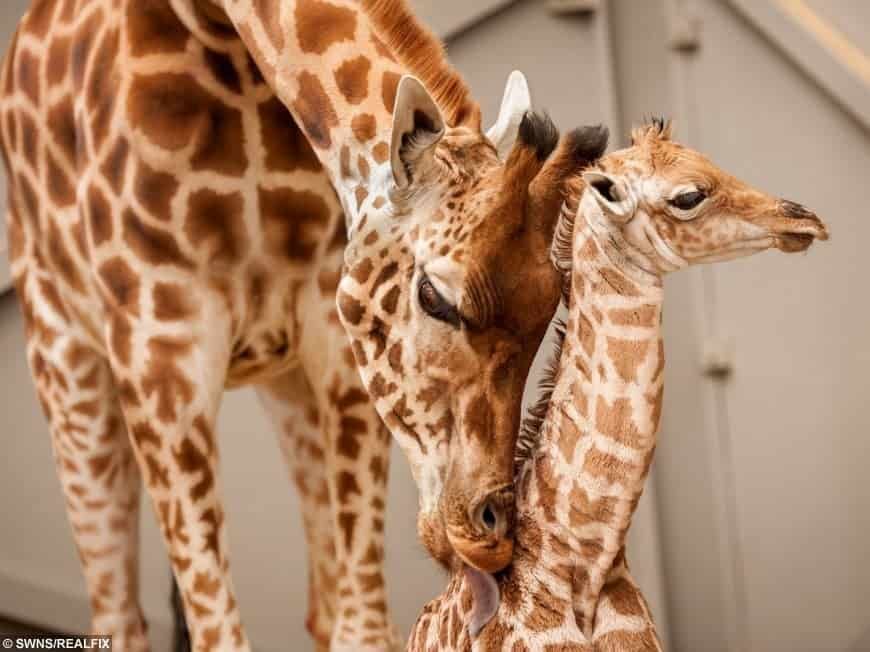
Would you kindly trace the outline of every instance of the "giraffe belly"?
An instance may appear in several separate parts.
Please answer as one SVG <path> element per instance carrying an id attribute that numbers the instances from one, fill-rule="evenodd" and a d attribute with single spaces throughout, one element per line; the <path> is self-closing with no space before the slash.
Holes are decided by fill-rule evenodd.
<path id="1" fill-rule="evenodd" d="M 299 364 L 299 359 L 295 347 L 291 346 L 291 335 L 285 330 L 265 332 L 256 337 L 247 339 L 236 347 L 231 358 L 225 385 L 230 388 L 259 383 L 286 372 Z"/>

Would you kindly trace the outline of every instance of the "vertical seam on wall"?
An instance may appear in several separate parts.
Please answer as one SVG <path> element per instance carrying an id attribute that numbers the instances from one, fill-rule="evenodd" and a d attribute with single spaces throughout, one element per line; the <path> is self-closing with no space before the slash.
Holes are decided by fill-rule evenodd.
<path id="1" fill-rule="evenodd" d="M 609 3 L 605 0 L 600 5 L 597 14 L 594 18 L 595 22 L 599 60 L 600 76 L 602 85 L 605 91 L 603 101 L 607 124 L 612 135 L 619 127 L 619 105 L 616 88 L 615 77 L 615 64 L 612 49 L 610 12 Z"/>
<path id="2" fill-rule="evenodd" d="M 712 391 L 713 433 L 707 437 L 710 447 L 710 466 L 713 477 L 713 497 L 717 512 L 716 521 L 720 546 L 720 576 L 723 581 L 722 592 L 726 610 L 725 618 L 729 649 L 739 651 L 748 650 L 747 627 L 747 609 L 744 576 L 744 566 L 737 513 L 735 478 L 729 418 L 724 383 L 714 380 L 707 380 Z M 695 95 L 691 93 L 693 68 L 691 54 L 671 49 L 672 75 L 677 105 L 683 123 L 682 130 L 688 142 L 699 147 L 702 143 Z M 708 266 L 702 266 L 691 285 L 696 295 L 700 295 L 702 343 L 717 335 L 717 299 L 715 270 Z M 665 0 L 670 28 L 679 15 L 689 13 L 692 0 Z"/>

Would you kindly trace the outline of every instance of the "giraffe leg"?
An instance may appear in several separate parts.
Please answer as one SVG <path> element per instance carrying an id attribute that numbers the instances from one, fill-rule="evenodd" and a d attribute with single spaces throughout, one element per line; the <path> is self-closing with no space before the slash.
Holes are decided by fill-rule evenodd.
<path id="1" fill-rule="evenodd" d="M 299 495 L 308 551 L 308 611 L 306 625 L 315 642 L 318 652 L 328 651 L 335 618 L 337 565 L 334 535 L 333 514 L 327 479 L 323 436 L 320 427 L 320 417 L 315 397 L 301 369 L 296 369 L 258 388 L 257 392 L 276 429 L 282 451 Z"/>
<path id="2" fill-rule="evenodd" d="M 113 636 L 115 649 L 144 652 L 149 649 L 138 593 L 138 527 L 141 480 L 121 414 L 114 380 L 106 359 L 88 346 L 85 339 L 67 319 L 62 304 L 45 299 L 40 292 L 54 292 L 51 280 L 35 271 L 18 279 L 17 287 L 27 326 L 27 355 L 40 402 L 49 422 L 56 468 L 66 500 L 66 507 L 90 599 L 92 632 Z"/>
<path id="3" fill-rule="evenodd" d="M 207 332 L 192 325 L 161 333 L 154 325 L 141 326 L 133 320 L 114 313 L 110 337 L 113 367 L 118 378 L 122 406 L 137 459 L 161 529 L 181 595 L 194 652 L 205 652 L 213 650 L 251 652 L 241 623 L 230 575 L 223 506 L 218 483 L 218 451 L 214 428 L 229 358 L 229 319 L 217 300 L 202 308 L 202 323 L 210 324 Z M 207 294 L 201 290 L 194 290 L 200 296 Z"/>
<path id="4" fill-rule="evenodd" d="M 379 418 L 359 376 L 345 333 L 336 321 L 327 320 L 327 327 L 303 334 L 301 355 L 306 377 L 321 380 L 313 387 L 322 435 L 327 482 L 332 509 L 335 555 L 337 562 L 335 619 L 330 648 L 333 652 L 403 649 L 401 639 L 388 614 L 383 568 L 384 532 L 384 515 L 390 446 L 389 434 Z"/>
<path id="5" fill-rule="evenodd" d="M 172 573 L 171 578 L 172 587 L 171 590 L 170 603 L 173 617 L 172 652 L 191 652 L 190 634 L 183 613 L 184 607 L 177 581 Z"/>

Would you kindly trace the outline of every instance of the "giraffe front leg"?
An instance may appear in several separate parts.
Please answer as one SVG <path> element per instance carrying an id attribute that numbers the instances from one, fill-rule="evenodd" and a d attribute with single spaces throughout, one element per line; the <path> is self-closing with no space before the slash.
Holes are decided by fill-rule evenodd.
<path id="1" fill-rule="evenodd" d="M 306 626 L 314 640 L 318 652 L 328 652 L 333 629 L 337 596 L 336 578 L 337 569 L 333 514 L 325 461 L 324 439 L 320 426 L 320 416 L 316 400 L 309 383 L 301 369 L 296 369 L 258 388 L 257 392 L 275 427 L 281 448 L 299 495 L 308 553 L 308 611 Z"/>
<path id="2" fill-rule="evenodd" d="M 92 633 L 113 636 L 115 649 L 136 652 L 147 652 L 149 646 L 138 594 L 138 529 L 141 480 L 121 414 L 114 379 L 105 358 L 89 347 L 63 315 L 53 312 L 49 304 L 30 293 L 37 292 L 32 281 L 20 283 L 18 289 L 27 323 L 27 355 L 38 396 L 49 423 L 55 463 L 90 600 Z"/>
<path id="3" fill-rule="evenodd" d="M 230 576 L 223 506 L 218 483 L 218 451 L 214 428 L 229 357 L 229 328 L 222 312 L 215 310 L 200 322 L 208 325 L 208 331 L 175 327 L 162 333 L 151 325 L 143 325 L 114 316 L 110 336 L 113 354 L 112 364 L 119 378 L 123 411 L 140 468 L 157 517 L 180 591 L 194 651 L 203 652 L 218 650 L 248 652 L 250 648 L 243 629 Z"/>
<path id="4" fill-rule="evenodd" d="M 334 652 L 398 650 L 404 648 L 401 639 L 389 616 L 383 569 L 384 534 L 384 517 L 390 446 L 390 438 L 363 386 L 352 356 L 346 335 L 337 322 L 328 322 L 329 326 L 314 333 L 315 343 L 303 337 L 302 356 L 306 377 L 320 381 L 313 388 L 317 403 L 333 522 L 335 557 L 337 561 L 337 593 L 334 624 L 330 649 Z"/>

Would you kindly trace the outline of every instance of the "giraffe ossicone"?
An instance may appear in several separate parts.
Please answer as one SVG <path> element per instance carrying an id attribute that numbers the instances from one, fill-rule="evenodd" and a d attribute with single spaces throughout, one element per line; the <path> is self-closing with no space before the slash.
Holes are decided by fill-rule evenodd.
<path id="1" fill-rule="evenodd" d="M 516 487 L 517 503 L 516 551 L 512 564 L 489 580 L 455 565 L 445 592 L 425 607 L 410 636 L 409 651 L 561 650 L 570 652 L 657 651 L 661 648 L 649 609 L 627 566 L 624 541 L 653 456 L 662 407 L 664 358 L 662 334 L 663 275 L 692 264 L 729 260 L 773 248 L 786 252 L 804 251 L 816 240 L 828 239 L 828 229 L 817 216 L 800 205 L 764 194 L 716 167 L 701 154 L 671 141 L 669 124 L 659 121 L 634 129 L 631 147 L 605 155 L 574 180 L 572 191 L 564 205 L 553 245 L 554 262 L 563 274 L 568 317 L 561 333 L 561 346 L 545 384 L 547 390 L 524 426 Z"/>

